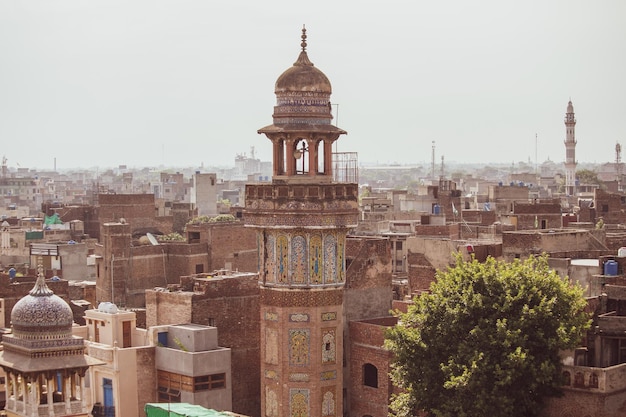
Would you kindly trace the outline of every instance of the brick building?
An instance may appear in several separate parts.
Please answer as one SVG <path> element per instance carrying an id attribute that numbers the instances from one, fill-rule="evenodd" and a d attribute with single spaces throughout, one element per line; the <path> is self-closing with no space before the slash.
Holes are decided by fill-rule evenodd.
<path id="1" fill-rule="evenodd" d="M 146 291 L 147 327 L 183 323 L 191 323 L 214 326 L 219 329 L 218 344 L 231 350 L 233 410 L 238 413 L 258 417 L 260 408 L 260 351 L 259 344 L 260 334 L 258 273 L 232 273 L 219 271 L 213 274 L 200 274 L 181 277 L 179 286 L 171 285 L 169 290 L 153 289 Z"/>
<path id="2" fill-rule="evenodd" d="M 390 395 L 394 392 L 394 388 L 388 375 L 393 355 L 383 347 L 385 338 L 385 331 L 397 323 L 397 317 L 385 317 L 383 318 L 350 322 L 350 344 L 349 349 L 352 365 L 349 380 L 348 389 L 350 393 L 350 415 L 359 417 L 368 415 L 372 417 L 388 417 L 388 407 Z"/>
<path id="3" fill-rule="evenodd" d="M 101 245 L 96 246 L 96 297 L 98 302 L 109 301 L 121 306 L 130 307 L 145 307 L 144 291 L 148 288 L 163 287 L 178 283 L 180 275 L 189 275 L 195 273 L 197 269 L 208 270 L 208 247 L 207 243 L 188 244 L 175 242 L 156 245 L 134 245 L 129 224 L 125 223 L 105 223 L 102 227 L 103 233 Z"/>
<path id="4" fill-rule="evenodd" d="M 153 231 L 157 230 L 164 234 L 170 233 L 172 228 L 172 219 L 168 217 L 164 218 L 156 218 L 157 209 L 154 194 L 100 194 L 98 197 L 98 221 L 101 226 L 100 234 L 102 235 L 102 224 L 113 222 L 124 222 L 130 225 L 132 235 L 144 234 L 148 231 Z"/>
<path id="5" fill-rule="evenodd" d="M 505 185 L 501 184 L 497 185 L 490 185 L 488 188 L 488 201 L 490 204 L 491 208 L 495 210 L 498 216 L 506 215 L 513 212 L 513 203 L 517 201 L 528 201 L 529 197 L 529 191 L 528 186 L 512 183 L 509 185 Z"/>
<path id="6" fill-rule="evenodd" d="M 618 275 L 603 275 L 603 271 L 599 268 L 597 277 L 602 283 L 602 290 L 599 295 L 588 298 L 588 310 L 593 313 L 593 323 L 582 346 L 567 358 L 563 367 L 563 396 L 549 399 L 541 417 L 559 417 L 563 416 L 582 417 L 590 416 L 603 417 L 617 417 L 626 415 L 626 340 L 623 335 L 626 330 L 626 280 L 623 274 L 623 268 L 626 263 L 626 258 L 614 258 L 619 260 Z"/>
<path id="7" fill-rule="evenodd" d="M 507 231 L 502 233 L 502 254 L 505 259 L 510 261 L 516 258 L 525 258 L 530 255 L 537 254 L 544 252 L 550 253 L 554 252 L 599 251 L 606 251 L 607 249 L 603 242 L 604 234 L 600 231 L 581 229 L 559 229 L 557 230 L 551 230 Z"/>
<path id="8" fill-rule="evenodd" d="M 205 271 L 210 271 L 220 269 L 254 272 L 258 271 L 258 261 L 257 236 L 254 230 L 245 227 L 244 223 L 240 221 L 233 221 L 229 222 L 222 222 L 191 224 L 186 225 L 186 236 L 188 244 L 203 243 L 208 244 L 208 267 Z M 197 274 L 204 271 L 196 271 Z"/>
<path id="9" fill-rule="evenodd" d="M 598 221 L 601 217 L 605 224 L 621 224 L 626 223 L 626 196 L 622 193 L 610 192 L 604 191 L 600 189 L 596 189 L 594 193 L 594 210 L 592 215 L 589 220 L 594 223 Z"/>
<path id="10" fill-rule="evenodd" d="M 145 306 L 144 290 L 156 287 L 167 287 L 171 284 L 179 284 L 179 277 L 220 269 L 248 271 L 256 271 L 258 267 L 256 243 L 256 234 L 251 230 L 246 228 L 240 221 L 188 225 L 186 231 L 187 242 L 161 242 L 157 245 L 143 245 L 131 235 L 132 227 L 127 223 L 103 223 L 102 244 L 96 246 L 96 265 L 97 301 L 111 301 L 118 305 L 132 308 Z"/>
<path id="11" fill-rule="evenodd" d="M 549 200 L 517 201 L 512 202 L 512 210 L 510 214 L 500 217 L 506 223 L 514 224 L 518 230 L 547 229 L 560 229 L 562 226 L 562 213 L 560 201 L 557 199 Z"/>

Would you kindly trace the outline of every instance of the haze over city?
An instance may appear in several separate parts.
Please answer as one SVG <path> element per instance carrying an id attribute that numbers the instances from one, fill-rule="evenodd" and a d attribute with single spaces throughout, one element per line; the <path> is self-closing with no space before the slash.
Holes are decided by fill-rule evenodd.
<path id="1" fill-rule="evenodd" d="M 576 156 L 579 162 L 614 162 L 616 141 L 626 145 L 626 83 L 622 82 L 626 69 L 626 3 L 620 0 L 600 1 L 504 2 L 500 1 L 392 2 L 351 1 L 303 3 L 283 0 L 223 2 L 189 0 L 181 2 L 151 1 L 40 1 L 0 3 L 0 135 L 9 167 L 52 168 L 55 162 L 59 168 L 127 165 L 131 167 L 232 165 L 235 155 L 256 148 L 256 157 L 270 161 L 270 142 L 256 130 L 272 123 L 275 79 L 298 58 L 302 24 L 306 25 L 309 58 L 332 81 L 335 124 L 349 132 L 338 143 L 338 151 L 358 151 L 360 163 L 428 164 L 434 140 L 438 162 L 442 154 L 447 162 L 490 163 L 564 161 L 565 128 L 563 122 L 568 100 L 572 100 L 578 122 Z"/>

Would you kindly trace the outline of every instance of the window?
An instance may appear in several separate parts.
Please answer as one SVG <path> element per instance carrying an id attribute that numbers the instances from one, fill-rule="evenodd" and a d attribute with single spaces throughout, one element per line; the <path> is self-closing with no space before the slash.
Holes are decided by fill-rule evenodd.
<path id="1" fill-rule="evenodd" d="M 215 374 L 202 376 L 192 377 L 164 371 L 158 371 L 158 390 L 160 399 L 167 400 L 167 396 L 180 396 L 180 391 L 193 392 L 225 388 L 225 373 Z"/>
<path id="2" fill-rule="evenodd" d="M 402 250 L 403 246 L 403 242 L 401 241 L 397 241 L 396 244 L 396 250 Z"/>
<path id="3" fill-rule="evenodd" d="M 216 389 L 225 388 L 225 373 L 224 373 L 210 375 L 200 376 L 194 378 L 194 392 L 208 390 L 212 390 Z"/>
<path id="4" fill-rule="evenodd" d="M 371 387 L 378 388 L 378 371 L 376 367 L 369 363 L 363 364 L 363 385 Z"/>
<path id="5" fill-rule="evenodd" d="M 169 389 L 165 387 L 159 386 L 158 389 L 158 396 L 159 400 L 164 401 L 162 402 L 175 403 L 180 402 L 180 391 L 175 389 Z"/>
<path id="6" fill-rule="evenodd" d="M 157 342 L 158 346 L 167 346 L 167 340 L 168 332 L 158 332 L 157 335 Z"/>
<path id="7" fill-rule="evenodd" d="M 200 240 L 200 232 L 189 232 L 188 234 L 188 238 L 189 242 L 187 243 L 198 243 Z"/>

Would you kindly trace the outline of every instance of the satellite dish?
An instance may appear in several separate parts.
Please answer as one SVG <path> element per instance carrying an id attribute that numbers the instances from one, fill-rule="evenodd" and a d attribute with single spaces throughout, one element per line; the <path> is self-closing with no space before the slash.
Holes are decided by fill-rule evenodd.
<path id="1" fill-rule="evenodd" d="M 146 235 L 151 245 L 155 246 L 159 245 L 159 243 L 156 239 L 152 234 L 148 232 Z"/>

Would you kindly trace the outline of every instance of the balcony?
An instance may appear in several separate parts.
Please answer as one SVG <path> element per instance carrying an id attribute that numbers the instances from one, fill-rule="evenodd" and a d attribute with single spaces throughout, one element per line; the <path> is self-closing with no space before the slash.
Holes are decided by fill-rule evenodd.
<path id="1" fill-rule="evenodd" d="M 609 394 L 622 391 L 626 388 L 626 364 L 621 364 L 604 368 L 580 366 L 575 366 L 563 365 L 563 387 L 568 389 L 581 390 L 604 394 Z"/>
<path id="2" fill-rule="evenodd" d="M 618 315 L 616 311 L 612 311 L 598 316 L 596 330 L 596 332 L 604 336 L 618 335 L 623 336 L 626 330 L 626 316 L 622 316 Z"/>

